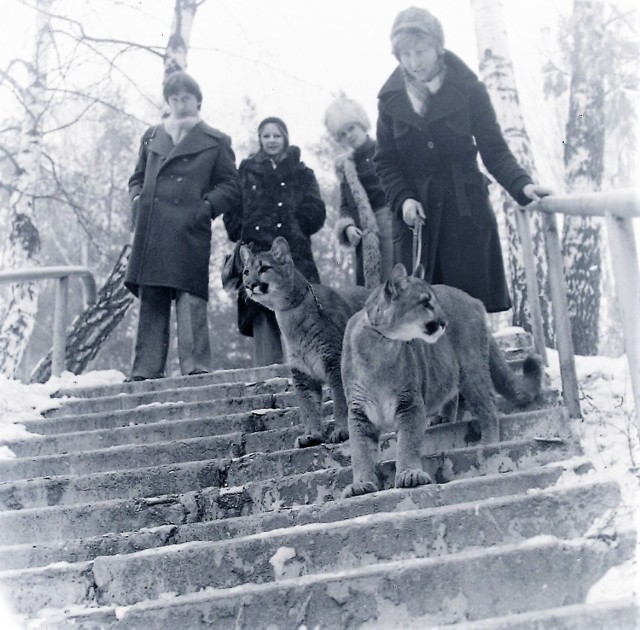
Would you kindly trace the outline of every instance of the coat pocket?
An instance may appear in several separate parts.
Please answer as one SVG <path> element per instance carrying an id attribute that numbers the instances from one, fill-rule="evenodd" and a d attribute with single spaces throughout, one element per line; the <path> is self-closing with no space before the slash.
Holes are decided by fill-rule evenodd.
<path id="1" fill-rule="evenodd" d="M 478 172 L 470 174 L 465 177 L 464 190 L 471 218 L 474 223 L 480 227 L 492 227 L 498 224 L 489 198 L 489 186 L 492 181 L 483 174 Z"/>

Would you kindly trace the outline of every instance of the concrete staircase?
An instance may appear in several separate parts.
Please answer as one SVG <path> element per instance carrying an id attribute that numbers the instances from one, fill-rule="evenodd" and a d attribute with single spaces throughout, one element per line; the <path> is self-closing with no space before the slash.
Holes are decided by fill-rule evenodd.
<path id="1" fill-rule="evenodd" d="M 27 427 L 40 437 L 7 443 L 18 458 L 0 461 L 0 587 L 29 628 L 67 629 L 318 628 L 430 628 L 450 625 L 464 629 L 638 628 L 638 605 L 629 600 L 585 604 L 588 591 L 608 570 L 633 555 L 636 534 L 610 525 L 621 496 L 618 484 L 595 475 L 571 436 L 565 412 L 552 395 L 536 410 L 501 415 L 501 444 L 479 446 L 470 420 L 430 428 L 430 452 L 424 454 L 424 466 L 438 483 L 411 490 L 393 490 L 395 436 L 385 436 L 381 451 L 381 475 L 388 490 L 355 499 L 340 499 L 342 489 L 351 481 L 349 443 L 298 450 L 290 448 L 299 431 L 296 404 L 285 365 L 60 392 L 74 398 Z M 518 365 L 521 343 L 510 339 L 512 364 Z"/>

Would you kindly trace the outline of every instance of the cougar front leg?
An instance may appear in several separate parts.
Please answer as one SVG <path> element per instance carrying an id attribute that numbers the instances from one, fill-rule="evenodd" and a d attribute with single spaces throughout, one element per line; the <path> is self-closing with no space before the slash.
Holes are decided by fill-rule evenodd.
<path id="1" fill-rule="evenodd" d="M 305 427 L 305 432 L 296 438 L 295 443 L 295 448 L 304 448 L 317 445 L 323 442 L 322 434 L 323 432 L 322 421 L 322 388 L 321 384 L 303 372 L 295 368 L 292 368 L 292 378 L 295 391 L 298 399 L 300 418 Z"/>
<path id="2" fill-rule="evenodd" d="M 348 412 L 346 399 L 339 367 L 333 369 L 329 374 L 329 383 L 332 393 L 334 424 L 334 428 L 328 440 L 333 443 L 343 442 L 349 438 L 348 419 Z"/>
<path id="3" fill-rule="evenodd" d="M 417 400 L 414 393 L 407 392 L 401 396 L 396 412 L 397 434 L 395 488 L 408 488 L 432 483 L 432 478 L 422 469 L 421 450 L 424 439 L 426 424 L 426 411 L 421 400 Z"/>
<path id="4" fill-rule="evenodd" d="M 350 440 L 351 462 L 353 477 L 353 483 L 346 487 L 343 493 L 343 497 L 352 497 L 378 491 L 379 487 L 376 472 L 376 466 L 378 454 L 379 428 L 370 421 L 360 404 L 352 401 L 349 405 L 348 414 L 348 423 Z"/>

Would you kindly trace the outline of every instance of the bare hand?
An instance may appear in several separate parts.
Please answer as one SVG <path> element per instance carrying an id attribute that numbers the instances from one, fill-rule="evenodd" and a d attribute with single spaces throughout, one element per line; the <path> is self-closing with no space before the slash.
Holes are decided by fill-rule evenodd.
<path id="1" fill-rule="evenodd" d="M 352 246 L 357 246 L 361 240 L 362 236 L 362 230 L 354 225 L 351 225 L 346 228 L 345 233 L 346 238 Z"/>
<path id="2" fill-rule="evenodd" d="M 551 188 L 543 186 L 536 184 L 527 184 L 523 189 L 523 194 L 530 199 L 535 201 L 539 201 L 543 197 L 553 194 L 553 190 Z"/>
<path id="3" fill-rule="evenodd" d="M 403 219 L 405 223 L 411 227 L 413 227 L 416 221 L 416 217 L 420 217 L 424 221 L 426 217 L 422 204 L 415 199 L 409 198 L 404 201 L 402 205 Z"/>

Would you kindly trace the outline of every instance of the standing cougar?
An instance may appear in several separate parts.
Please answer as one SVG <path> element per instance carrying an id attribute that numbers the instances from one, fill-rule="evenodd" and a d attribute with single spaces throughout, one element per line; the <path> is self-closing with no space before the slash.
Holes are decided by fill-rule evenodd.
<path id="1" fill-rule="evenodd" d="M 322 384 L 327 383 L 331 387 L 334 410 L 334 428 L 327 441 L 340 442 L 348 439 L 347 420 L 347 408 L 342 385 L 340 362 L 343 336 L 348 319 L 363 306 L 370 292 L 360 286 L 338 291 L 327 286 L 309 283 L 300 271 L 295 268 L 287 240 L 281 236 L 274 239 L 270 251 L 253 254 L 247 246 L 240 247 L 240 254 L 243 265 L 243 282 L 246 293 L 253 300 L 274 311 L 286 349 L 286 356 L 291 368 L 293 382 L 306 432 L 296 438 L 295 445 L 300 448 L 316 445 L 324 441 L 322 423 Z"/>
<path id="2" fill-rule="evenodd" d="M 346 497 L 378 491 L 375 467 L 381 430 L 396 430 L 397 436 L 396 487 L 411 487 L 431 483 L 431 478 L 422 470 L 421 451 L 428 417 L 436 415 L 444 409 L 445 415 L 455 419 L 459 393 L 480 423 L 483 443 L 499 441 L 499 424 L 493 397 L 493 388 L 517 405 L 528 405 L 540 394 L 542 367 L 538 356 L 528 356 L 523 365 L 523 378 L 518 378 L 511 370 L 487 326 L 485 309 L 481 302 L 461 290 L 443 285 L 430 286 L 422 278 L 424 271 L 420 266 L 416 272 L 419 277 L 409 277 L 404 266 L 398 263 L 387 282 L 373 291 L 364 308 L 351 318 L 346 327 L 342 357 L 342 373 L 345 393 L 347 398 L 353 481 L 343 492 Z"/>

